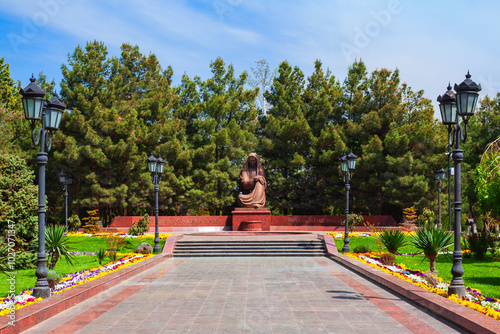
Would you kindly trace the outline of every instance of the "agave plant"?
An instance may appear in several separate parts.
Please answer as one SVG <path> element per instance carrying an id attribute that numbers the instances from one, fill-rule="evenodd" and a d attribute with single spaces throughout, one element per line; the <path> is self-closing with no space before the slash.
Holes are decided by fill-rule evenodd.
<path id="1" fill-rule="evenodd" d="M 453 234 L 444 231 L 434 226 L 427 226 L 418 230 L 413 238 L 411 242 L 415 247 L 423 251 L 424 255 L 429 259 L 430 263 L 430 272 L 433 273 L 435 272 L 435 263 L 437 259 L 439 252 L 453 245 Z"/>
<path id="2" fill-rule="evenodd" d="M 106 257 L 106 253 L 107 253 L 105 249 L 101 248 L 99 248 L 96 252 L 96 256 L 99 262 L 99 265 L 102 265 L 102 263 L 105 259 Z"/>
<path id="3" fill-rule="evenodd" d="M 46 250 L 49 255 L 48 256 L 49 269 L 52 270 L 55 266 L 60 257 L 62 257 L 66 260 L 69 265 L 73 265 L 73 260 L 75 260 L 75 257 L 69 253 L 70 239 L 64 235 L 65 231 L 65 226 L 50 226 L 46 228 L 45 234 Z"/>
<path id="4" fill-rule="evenodd" d="M 396 253 L 399 248 L 403 247 L 408 244 L 408 239 L 406 235 L 401 230 L 397 229 L 393 230 L 385 229 L 377 236 L 390 253 Z"/>

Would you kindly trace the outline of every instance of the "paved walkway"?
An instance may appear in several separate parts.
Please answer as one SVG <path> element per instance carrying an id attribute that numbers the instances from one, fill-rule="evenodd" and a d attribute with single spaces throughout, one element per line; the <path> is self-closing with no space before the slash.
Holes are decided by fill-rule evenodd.
<path id="1" fill-rule="evenodd" d="M 434 317 L 327 258 L 247 257 L 223 258 L 225 257 L 205 258 L 169 259 L 33 327 L 24 333 L 218 333 L 398 333 L 462 333 L 458 329 Z"/>

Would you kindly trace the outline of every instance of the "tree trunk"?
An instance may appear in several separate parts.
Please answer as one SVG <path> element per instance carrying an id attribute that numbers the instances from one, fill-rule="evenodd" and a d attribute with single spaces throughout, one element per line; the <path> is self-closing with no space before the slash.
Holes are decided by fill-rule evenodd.
<path id="1" fill-rule="evenodd" d="M 437 255 L 431 255 L 433 256 L 428 256 L 428 258 L 430 262 L 430 271 L 433 275 L 435 272 L 435 264 L 437 259 Z"/>

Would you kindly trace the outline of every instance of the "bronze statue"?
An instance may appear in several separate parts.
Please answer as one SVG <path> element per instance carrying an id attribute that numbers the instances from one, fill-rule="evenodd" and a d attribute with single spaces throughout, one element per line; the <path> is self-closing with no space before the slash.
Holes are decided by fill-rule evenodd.
<path id="1" fill-rule="evenodd" d="M 267 182 L 265 177 L 265 173 L 261 165 L 257 153 L 250 153 L 244 166 L 240 174 L 240 180 L 239 187 L 242 194 L 238 195 L 237 204 L 239 207 L 250 208 L 260 208 L 264 207 L 266 202 L 265 191 L 267 187 Z"/>

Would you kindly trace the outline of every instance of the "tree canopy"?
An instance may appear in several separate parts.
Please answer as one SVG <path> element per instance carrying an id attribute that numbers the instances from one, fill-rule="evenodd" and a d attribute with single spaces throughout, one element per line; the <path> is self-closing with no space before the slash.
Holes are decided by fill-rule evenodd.
<path id="1" fill-rule="evenodd" d="M 62 194 L 56 176 L 62 170 L 72 173 L 75 181 L 70 188 L 71 207 L 83 217 L 86 210 L 97 209 L 106 226 L 114 216 L 153 214 L 153 187 L 144 161 L 151 152 L 167 161 L 160 189 L 160 215 L 178 215 L 227 214 L 232 211 L 238 191 L 237 180 L 241 168 L 250 151 L 259 154 L 268 179 L 267 199 L 273 214 L 338 214 L 343 212 L 345 201 L 344 185 L 339 169 L 339 158 L 351 150 L 359 157 L 351 188 L 353 212 L 363 214 L 393 215 L 398 221 L 406 207 L 437 209 L 437 193 L 433 172 L 446 164 L 446 129 L 434 116 L 434 109 L 422 90 L 414 90 L 401 80 L 399 70 L 382 68 L 369 73 L 363 61 L 356 61 L 349 66 L 346 78 L 339 79 L 317 59 L 312 75 L 307 77 L 300 68 L 284 60 L 276 70 L 270 70 L 266 60 L 259 60 L 251 75 L 246 72 L 238 73 L 220 57 L 210 62 L 211 76 L 205 79 L 183 75 L 180 84 L 172 84 L 173 68 L 163 68 L 154 54 L 144 55 L 137 46 L 122 44 L 120 56 L 110 56 L 104 43 L 94 41 L 75 48 L 62 66 L 61 99 L 67 106 L 59 130 L 55 134 L 47 168 L 47 193 L 49 205 L 48 220 L 62 219 Z M 0 140 L 0 152 L 8 152 L 26 159 L 29 167 L 34 169 L 36 152 L 29 137 L 29 125 L 23 119 L 18 88 L 11 77 L 5 60 L 0 58 L 0 125 L 4 131 Z M 498 99 L 482 99 L 478 114 L 469 124 L 469 142 L 463 146 L 466 153 L 465 175 L 477 167 L 486 144 L 499 137 Z M 42 72 L 37 82 L 51 94 L 56 83 L 48 82 Z M 469 191 L 467 196 L 472 204 L 478 201 L 476 191 Z M 473 176 L 465 176 L 470 189 L 476 189 Z"/>

